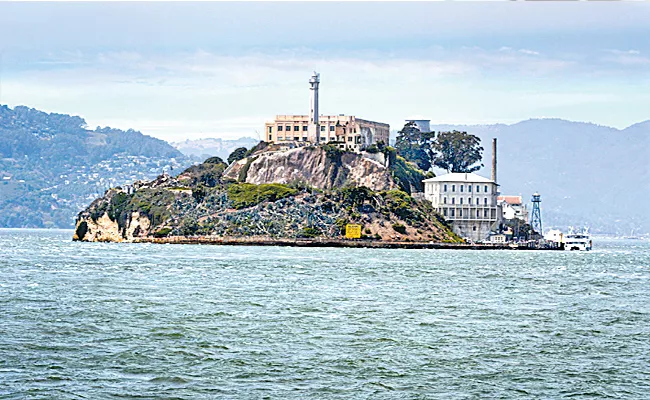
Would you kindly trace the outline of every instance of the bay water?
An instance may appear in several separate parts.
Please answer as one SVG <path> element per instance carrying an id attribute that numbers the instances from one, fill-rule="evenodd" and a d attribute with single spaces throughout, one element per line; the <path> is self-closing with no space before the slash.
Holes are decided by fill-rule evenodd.
<path id="1" fill-rule="evenodd" d="M 354 249 L 89 243 L 71 242 L 72 231 L 26 230 L 0 230 L 0 399 L 370 399 L 597 398 L 650 399 L 650 243 L 646 241 L 594 239 L 594 252 Z"/>

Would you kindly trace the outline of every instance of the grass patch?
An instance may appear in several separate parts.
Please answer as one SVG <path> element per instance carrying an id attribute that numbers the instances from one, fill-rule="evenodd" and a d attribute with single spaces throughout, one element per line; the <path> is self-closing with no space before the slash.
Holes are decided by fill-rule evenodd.
<path id="1" fill-rule="evenodd" d="M 153 236 L 156 238 L 160 238 L 167 237 L 171 232 L 171 228 L 165 227 L 167 228 L 163 228 L 155 232 L 154 232 Z"/>
<path id="2" fill-rule="evenodd" d="M 227 189 L 228 197 L 232 203 L 234 208 L 238 209 L 250 207 L 266 201 L 272 202 L 295 195 L 298 191 L 286 185 L 273 183 L 271 184 L 262 184 L 258 185 L 245 183 L 230 184 Z"/>
<path id="3" fill-rule="evenodd" d="M 322 235 L 322 231 L 320 229 L 313 227 L 304 227 L 298 236 L 298 237 L 303 238 L 314 238 L 318 237 Z"/>

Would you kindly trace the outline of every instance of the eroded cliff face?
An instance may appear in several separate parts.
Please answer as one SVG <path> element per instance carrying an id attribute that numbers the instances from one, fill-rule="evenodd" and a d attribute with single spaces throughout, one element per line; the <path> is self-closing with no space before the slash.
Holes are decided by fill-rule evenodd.
<path id="1" fill-rule="evenodd" d="M 106 212 L 100 217 L 94 220 L 89 214 L 79 217 L 76 225 L 73 240 L 79 241 L 100 242 L 129 242 L 138 237 L 147 237 L 151 224 L 149 219 L 138 212 L 134 212 L 126 220 L 126 226 L 120 227 L 117 220 L 112 220 Z"/>
<path id="2" fill-rule="evenodd" d="M 372 159 L 356 153 L 328 153 L 325 149 L 318 147 L 304 147 L 285 151 L 268 152 L 255 155 L 232 164 L 224 173 L 224 178 L 236 181 L 255 184 L 272 183 L 288 184 L 294 182 L 304 182 L 313 187 L 324 190 L 339 188 L 346 186 L 365 186 L 375 191 L 381 191 L 395 189 L 396 185 L 386 167 L 378 160 Z"/>

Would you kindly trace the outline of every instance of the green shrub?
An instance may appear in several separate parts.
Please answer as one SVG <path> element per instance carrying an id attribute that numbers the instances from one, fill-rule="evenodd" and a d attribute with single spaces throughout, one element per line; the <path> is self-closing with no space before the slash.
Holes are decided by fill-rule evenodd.
<path id="1" fill-rule="evenodd" d="M 388 152 L 390 160 L 390 168 L 392 176 L 401 189 L 411 195 L 412 191 L 421 192 L 423 189 L 423 185 L 422 181 L 425 177 L 424 172 L 418 168 L 416 164 L 406 161 L 403 157 L 395 155 L 393 152 Z M 386 149 L 393 149 L 389 147 Z"/>
<path id="2" fill-rule="evenodd" d="M 399 233 L 404 234 L 406 234 L 406 226 L 400 223 L 394 223 L 392 226 L 393 230 L 394 230 Z"/>
<path id="3" fill-rule="evenodd" d="M 186 217 L 182 222 L 178 229 L 179 233 L 184 236 L 189 236 L 196 235 L 200 227 L 196 219 L 190 217 Z"/>
<path id="4" fill-rule="evenodd" d="M 273 183 L 271 184 L 262 184 L 258 185 L 245 183 L 230 184 L 227 189 L 228 198 L 232 201 L 233 207 L 238 209 L 250 207 L 266 201 L 271 201 L 271 202 L 297 194 L 297 190 L 289 187 L 286 185 Z"/>
<path id="5" fill-rule="evenodd" d="M 111 220 L 114 221 L 118 220 L 121 213 L 125 211 L 127 206 L 131 199 L 131 196 L 123 192 L 118 192 L 111 198 L 108 209 L 108 215 Z"/>
<path id="6" fill-rule="evenodd" d="M 337 227 L 339 231 L 339 234 L 344 235 L 345 235 L 346 230 L 346 226 L 349 222 L 348 220 L 344 219 L 338 219 L 334 222 Z"/>
<path id="7" fill-rule="evenodd" d="M 258 157 L 259 156 L 256 156 L 252 157 L 248 157 L 245 164 L 239 172 L 238 179 L 239 182 L 245 182 L 247 177 L 248 171 L 251 165 Z"/>
<path id="8" fill-rule="evenodd" d="M 195 200 L 197 202 L 202 202 L 205 197 L 207 193 L 205 186 L 201 185 L 197 186 L 192 192 L 192 196 Z"/>
<path id="9" fill-rule="evenodd" d="M 207 159 L 202 163 L 204 164 L 225 164 L 225 162 L 219 157 L 215 156 Z"/>
<path id="10" fill-rule="evenodd" d="M 406 192 L 399 190 L 392 190 L 385 192 L 380 193 L 384 199 L 384 206 L 392 213 L 396 215 L 401 219 L 406 220 L 419 219 L 419 214 L 414 211 L 415 207 L 414 200 Z"/>
<path id="11" fill-rule="evenodd" d="M 169 235 L 171 231 L 171 228 L 166 227 L 154 232 L 153 236 L 156 238 L 160 238 L 165 237 Z"/>
<path id="12" fill-rule="evenodd" d="M 367 201 L 372 199 L 374 195 L 373 191 L 367 187 L 363 186 L 359 186 L 357 187 L 348 187 L 341 190 L 341 194 L 344 204 L 356 207 L 363 205 Z"/>
<path id="13" fill-rule="evenodd" d="M 322 235 L 322 231 L 320 229 L 313 227 L 304 227 L 298 236 L 298 237 L 305 238 L 314 238 Z"/>

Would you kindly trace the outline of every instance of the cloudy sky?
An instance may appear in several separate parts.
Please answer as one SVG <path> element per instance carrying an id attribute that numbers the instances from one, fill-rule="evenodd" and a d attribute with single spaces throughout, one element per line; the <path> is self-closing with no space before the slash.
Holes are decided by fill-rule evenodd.
<path id="1" fill-rule="evenodd" d="M 255 136 L 275 114 L 307 114 L 309 102 L 308 79 L 313 69 L 321 73 L 321 113 L 330 114 L 344 113 L 388 123 L 398 129 L 406 117 L 423 116 L 435 123 L 511 123 L 530 118 L 553 117 L 592 122 L 622 128 L 650 117 L 650 2 L 561 2 L 311 3 L 11 3 L 0 1 L 0 103 L 84 116 L 90 126 L 130 127 L 166 140 L 176 141 L 188 138 Z"/>

